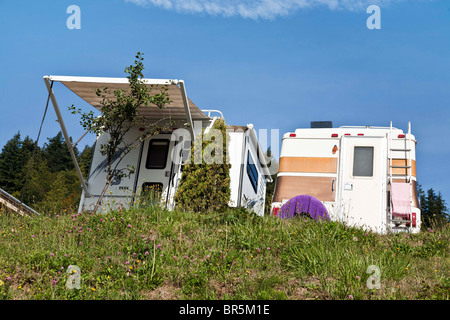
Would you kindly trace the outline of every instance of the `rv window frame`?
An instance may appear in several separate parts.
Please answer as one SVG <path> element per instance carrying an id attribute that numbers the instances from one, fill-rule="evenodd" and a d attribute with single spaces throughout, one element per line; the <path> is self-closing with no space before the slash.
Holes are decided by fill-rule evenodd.
<path id="1" fill-rule="evenodd" d="M 376 147 L 372 145 L 353 145 L 353 152 L 352 167 L 351 169 L 352 175 L 351 175 L 353 179 L 373 179 L 375 176 L 375 157 Z M 369 177 L 369 175 L 355 175 L 355 152 L 356 148 L 371 148 L 372 150 L 372 173 Z"/>
<path id="2" fill-rule="evenodd" d="M 250 181 L 252 186 L 255 193 L 257 193 L 258 189 L 259 173 L 256 167 L 255 161 L 251 155 L 250 150 L 248 150 L 247 163 L 246 167 L 247 175 Z M 256 172 L 256 177 L 253 177 L 253 176 Z M 250 159 L 252 163 L 250 165 Z"/>
<path id="3" fill-rule="evenodd" d="M 145 162 L 145 168 L 151 170 L 161 170 L 166 168 L 167 166 L 167 161 L 170 149 L 170 139 L 164 138 L 159 138 L 157 139 L 150 139 L 148 145 Z M 164 158 L 164 165 L 163 167 L 159 166 L 150 166 L 148 165 L 151 148 L 153 142 L 167 142 L 167 151 Z"/>

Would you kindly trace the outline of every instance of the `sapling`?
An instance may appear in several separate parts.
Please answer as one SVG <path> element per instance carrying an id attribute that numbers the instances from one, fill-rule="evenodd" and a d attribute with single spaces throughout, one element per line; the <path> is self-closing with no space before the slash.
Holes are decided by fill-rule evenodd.
<path id="1" fill-rule="evenodd" d="M 69 109 L 74 114 L 79 113 L 81 117 L 81 124 L 85 130 L 98 135 L 107 135 L 108 141 L 100 146 L 100 151 L 102 155 L 106 157 L 107 162 L 106 167 L 106 178 L 105 185 L 94 208 L 95 213 L 98 209 L 106 192 L 114 179 L 120 179 L 134 173 L 135 167 L 128 165 L 124 168 L 118 169 L 118 166 L 121 161 L 130 151 L 138 146 L 150 137 L 168 128 L 160 124 L 170 124 L 172 120 L 168 118 L 161 119 L 151 124 L 147 123 L 144 117 L 138 115 L 138 108 L 155 106 L 162 110 L 170 101 L 167 86 L 157 86 L 158 91 L 155 95 L 150 93 L 154 87 L 147 86 L 143 77 L 143 54 L 138 52 L 135 57 L 134 65 L 126 66 L 125 71 L 128 75 L 129 89 L 117 89 L 112 91 L 106 87 L 102 89 L 96 89 L 96 95 L 101 98 L 101 115 L 97 117 L 93 111 L 83 112 L 72 105 Z M 145 128 L 139 136 L 131 142 L 127 143 L 123 139 L 134 126 L 139 126 Z"/>

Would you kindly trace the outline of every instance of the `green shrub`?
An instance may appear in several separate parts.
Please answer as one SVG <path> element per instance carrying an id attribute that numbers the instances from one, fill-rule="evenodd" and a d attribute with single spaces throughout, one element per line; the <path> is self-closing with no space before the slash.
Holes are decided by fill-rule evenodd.
<path id="1" fill-rule="evenodd" d="M 231 166 L 227 160 L 227 136 L 225 120 L 219 119 L 214 124 L 211 130 L 205 134 L 197 135 L 191 148 L 190 163 L 184 165 L 182 177 L 175 196 L 176 207 L 180 210 L 184 210 L 196 212 L 206 212 L 223 211 L 227 209 L 230 196 L 230 185 L 229 170 Z M 201 156 L 201 164 L 199 160 Z"/>

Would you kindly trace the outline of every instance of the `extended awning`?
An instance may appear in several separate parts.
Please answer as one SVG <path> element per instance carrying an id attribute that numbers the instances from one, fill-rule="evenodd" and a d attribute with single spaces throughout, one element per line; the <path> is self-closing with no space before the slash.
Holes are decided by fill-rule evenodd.
<path id="1" fill-rule="evenodd" d="M 53 82 L 61 82 L 69 89 L 85 101 L 100 111 L 102 98 L 97 96 L 97 89 L 103 90 L 105 88 L 109 89 L 111 97 L 114 98 L 114 90 L 118 89 L 129 90 L 129 83 L 128 78 L 83 77 L 73 76 L 44 76 L 43 78 L 45 83 L 62 131 L 76 170 L 79 177 L 86 196 L 90 196 L 87 188 L 87 184 L 83 176 L 74 152 L 74 147 L 84 136 L 84 135 L 73 144 L 71 142 L 60 111 L 53 89 Z M 165 88 L 171 102 L 162 109 L 155 105 L 145 106 L 138 108 L 138 115 L 143 116 L 150 120 L 168 119 L 177 120 L 185 120 L 189 125 L 189 129 L 193 137 L 193 120 L 204 120 L 211 119 L 193 103 L 187 96 L 183 80 L 161 79 L 143 79 L 151 91 L 149 95 L 160 93 L 161 89 Z"/>
<path id="2" fill-rule="evenodd" d="M 208 119 L 208 116 L 197 107 L 185 94 L 184 83 L 182 80 L 161 79 L 143 79 L 150 90 L 150 95 L 160 93 L 163 88 L 167 89 L 167 93 L 171 101 L 165 108 L 161 109 L 154 105 L 147 107 L 145 106 L 138 108 L 138 115 L 143 116 L 151 120 L 156 120 L 170 117 L 174 120 L 179 120 L 188 119 L 187 106 L 192 120 L 197 120 Z M 113 94 L 114 90 L 120 89 L 125 91 L 129 90 L 129 83 L 127 78 L 84 77 L 70 76 L 49 76 L 48 80 L 60 82 L 85 101 L 100 111 L 102 106 L 101 104 L 102 98 L 96 95 L 97 89 L 109 88 L 110 93 L 110 97 L 114 98 Z"/>

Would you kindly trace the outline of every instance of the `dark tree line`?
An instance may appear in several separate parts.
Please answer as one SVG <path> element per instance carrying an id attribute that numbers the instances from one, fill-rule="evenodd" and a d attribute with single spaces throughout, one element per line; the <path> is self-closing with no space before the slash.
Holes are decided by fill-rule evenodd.
<path id="1" fill-rule="evenodd" d="M 63 136 L 61 132 L 47 141 L 42 147 L 36 146 L 34 141 L 27 135 L 23 140 L 19 131 L 4 146 L 0 154 L 0 187 L 12 195 L 37 211 L 51 213 L 58 213 L 66 211 L 73 212 L 77 210 L 81 192 L 80 183 Z M 91 146 L 86 146 L 81 152 L 74 150 L 85 178 L 88 174 L 93 150 Z"/>
<path id="2" fill-rule="evenodd" d="M 422 229 L 433 228 L 440 227 L 445 225 L 450 222 L 450 217 L 446 203 L 442 196 L 441 192 L 437 192 L 432 188 L 428 189 L 425 193 L 420 185 L 418 186 L 418 193 L 420 201 L 421 212 L 422 220 Z"/>

